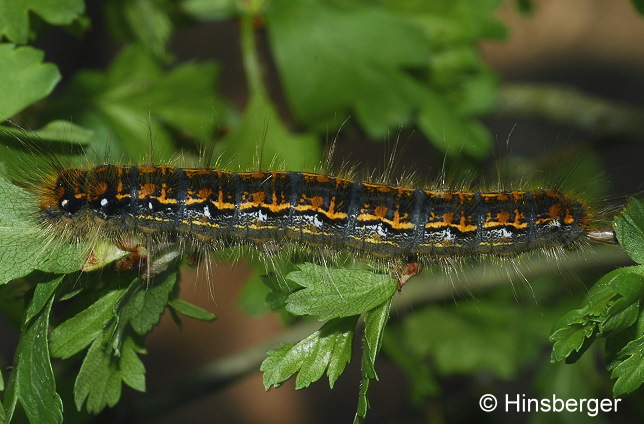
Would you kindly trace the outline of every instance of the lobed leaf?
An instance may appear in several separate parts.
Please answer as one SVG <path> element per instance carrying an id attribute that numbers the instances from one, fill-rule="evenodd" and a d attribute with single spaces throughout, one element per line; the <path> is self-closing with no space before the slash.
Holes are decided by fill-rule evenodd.
<path id="1" fill-rule="evenodd" d="M 125 338 L 121 347 L 121 352 L 119 365 L 120 369 L 119 371 L 123 382 L 133 389 L 144 393 L 146 389 L 145 378 L 145 367 L 138 355 L 147 353 L 146 350 L 139 346 L 131 337 Z"/>
<path id="2" fill-rule="evenodd" d="M 141 391 L 145 391 L 144 367 L 137 354 L 141 350 L 131 338 L 125 338 L 120 349 L 120 356 L 115 356 L 110 340 L 112 331 L 105 331 L 99 337 L 95 339 L 87 353 L 75 382 L 74 389 L 74 399 L 76 408 L 80 411 L 85 401 L 87 412 L 96 414 L 107 406 L 112 407 L 119 401 L 121 393 L 121 383 L 124 382 L 134 389 Z"/>
<path id="3" fill-rule="evenodd" d="M 617 378 L 613 390 L 613 395 L 616 397 L 623 394 L 632 392 L 639 388 L 644 382 L 644 335 L 640 335 L 641 336 L 627 344 L 622 350 L 619 355 L 623 357 L 622 361 L 612 369 L 611 378 Z"/>
<path id="4" fill-rule="evenodd" d="M 568 357 L 575 352 L 582 352 L 582 348 L 587 345 L 587 340 L 594 340 L 595 334 L 596 326 L 591 323 L 586 324 L 574 323 L 565 327 L 559 328 L 553 331 L 550 337 L 550 341 L 554 342 L 551 358 L 552 362 L 562 360 Z"/>
<path id="5" fill-rule="evenodd" d="M 552 360 L 560 360 L 568 357 L 574 352 L 581 352 L 582 348 L 587 347 L 596 336 L 607 337 L 607 349 L 622 346 L 628 341 L 623 333 L 633 327 L 641 313 L 641 302 L 644 297 L 644 267 L 638 266 L 619 269 L 608 274 L 598 281 L 585 298 L 581 308 L 571 312 L 555 323 L 551 337 L 554 342 Z M 638 263 L 644 262 L 644 207 L 637 199 L 630 199 L 628 206 L 615 219 L 614 226 L 616 234 L 621 246 Z M 626 368 L 631 369 L 637 360 L 631 358 L 625 366 L 616 359 L 611 365 L 615 376 L 621 376 Z M 621 391 L 624 383 L 620 383 L 614 390 Z"/>
<path id="6" fill-rule="evenodd" d="M 305 288 L 288 295 L 286 309 L 290 312 L 297 315 L 313 315 L 322 320 L 326 320 L 339 317 L 358 315 L 368 312 L 382 304 L 393 296 L 397 288 L 397 282 L 388 275 L 377 274 L 364 270 L 334 269 L 320 266 L 309 263 L 299 265 L 299 271 L 290 272 L 286 278 Z"/>
<path id="7" fill-rule="evenodd" d="M 331 389 L 351 357 L 351 344 L 358 316 L 333 319 L 326 323 L 317 331 L 305 339 L 295 344 L 286 344 L 277 349 L 268 352 L 268 357 L 262 362 L 260 369 L 264 374 L 263 379 L 266 390 L 273 386 L 277 387 L 297 372 L 296 389 L 308 387 L 312 382 L 317 381 L 326 371 L 329 378 L 329 382 Z"/>
<path id="8" fill-rule="evenodd" d="M 83 310 L 73 317 L 64 322 L 54 329 L 51 335 L 51 340 L 50 344 L 52 356 L 64 359 L 72 356 L 84 349 L 89 345 L 96 342 L 106 331 L 106 326 L 109 320 L 113 318 L 118 304 L 126 289 L 112 290 L 103 296 L 86 309 Z"/>
<path id="9" fill-rule="evenodd" d="M 606 349 L 611 377 L 616 379 L 612 393 L 617 396 L 634 391 L 644 383 L 644 332 L 642 302 L 644 298 L 644 266 L 635 266 L 616 270 L 604 276 L 591 290 L 586 297 L 580 309 L 570 312 L 556 323 L 551 338 L 555 342 L 552 355 L 553 361 L 573 357 L 573 352 L 579 352 L 588 347 L 595 337 L 606 337 Z M 614 221 L 614 229 L 621 246 L 636 263 L 644 264 L 644 206 L 637 199 L 630 199 L 629 204 Z"/>
<path id="10" fill-rule="evenodd" d="M 615 289 L 616 285 L 620 279 L 635 281 L 641 280 L 639 266 L 614 270 L 600 279 L 591 289 L 585 298 L 580 308 L 569 312 L 554 323 L 550 339 L 553 343 L 552 361 L 557 361 L 568 357 L 574 352 L 581 352 L 582 347 L 589 347 L 587 340 L 594 339 L 601 329 L 605 333 L 623 329 L 624 322 L 623 318 L 616 317 L 617 308 L 611 309 L 620 296 Z M 626 305 L 620 306 L 621 310 L 625 309 Z"/>
<path id="11" fill-rule="evenodd" d="M 140 335 L 145 335 L 158 323 L 165 308 L 168 302 L 169 297 L 175 286 L 177 281 L 177 272 L 167 272 L 160 275 L 156 276 L 150 281 L 146 282 L 141 278 L 136 278 L 129 288 L 134 292 L 120 303 L 120 308 L 119 318 L 122 323 L 129 322 L 135 332 Z"/>

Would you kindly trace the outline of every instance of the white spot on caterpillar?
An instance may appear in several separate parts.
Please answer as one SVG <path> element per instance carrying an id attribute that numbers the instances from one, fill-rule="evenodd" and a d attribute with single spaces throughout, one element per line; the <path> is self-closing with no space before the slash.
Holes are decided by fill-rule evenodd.
<path id="1" fill-rule="evenodd" d="M 377 225 L 376 231 L 378 235 L 382 237 L 386 237 L 387 236 L 387 232 L 385 230 L 382 225 L 382 223 L 381 223 Z"/>
<path id="2" fill-rule="evenodd" d="M 211 219 L 212 217 L 208 206 L 204 206 L 204 214 L 207 218 Z"/>
<path id="3" fill-rule="evenodd" d="M 317 214 L 310 216 L 306 215 L 301 217 L 295 221 L 298 222 L 303 221 L 310 225 L 315 227 L 319 229 L 324 225 L 323 221 L 319 218 Z"/>
<path id="4" fill-rule="evenodd" d="M 108 200 L 105 198 L 103 198 L 100 203 L 101 206 L 104 207 L 108 204 Z"/>
<path id="5" fill-rule="evenodd" d="M 454 242 L 455 240 L 455 235 L 453 234 L 449 228 L 446 229 L 438 233 L 438 239 L 442 241 L 442 240 L 446 240 L 450 242 Z"/>
<path id="6" fill-rule="evenodd" d="M 503 228 L 495 231 L 495 237 L 499 239 L 504 239 L 502 238 L 511 239 L 513 235 L 508 229 L 504 228 Z"/>

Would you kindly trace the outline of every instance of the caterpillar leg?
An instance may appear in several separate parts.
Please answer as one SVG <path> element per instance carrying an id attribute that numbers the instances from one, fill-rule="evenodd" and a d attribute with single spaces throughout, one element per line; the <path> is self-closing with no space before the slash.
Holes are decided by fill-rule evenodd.
<path id="1" fill-rule="evenodd" d="M 410 258 L 408 261 L 393 268 L 390 273 L 391 277 L 397 280 L 398 292 L 401 292 L 403 286 L 413 277 L 419 274 L 423 270 L 423 266 L 419 263 L 414 261 Z"/>
<path id="2" fill-rule="evenodd" d="M 181 254 L 178 248 L 174 245 L 170 244 L 161 249 L 151 252 L 141 244 L 136 244 L 130 245 L 122 242 L 117 244 L 118 248 L 129 253 L 116 262 L 115 267 L 117 271 L 137 270 L 142 277 L 148 279 L 165 271 L 171 263 L 177 259 Z"/>
<path id="3" fill-rule="evenodd" d="M 141 249 L 145 250 L 139 245 L 130 246 L 119 243 L 116 244 L 109 242 L 99 243 L 92 247 L 88 252 L 85 260 L 81 268 L 81 272 L 88 272 L 100 269 L 112 263 L 116 263 L 117 269 L 122 270 L 139 268 L 141 263 L 147 257 L 147 253 L 139 251 Z"/>

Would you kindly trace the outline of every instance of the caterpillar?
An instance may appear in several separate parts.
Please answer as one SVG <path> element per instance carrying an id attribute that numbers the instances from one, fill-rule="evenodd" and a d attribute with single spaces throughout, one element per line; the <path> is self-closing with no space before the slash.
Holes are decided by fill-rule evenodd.
<path id="1" fill-rule="evenodd" d="M 312 248 L 330 247 L 355 251 L 359 254 L 403 264 L 395 273 L 400 287 L 424 267 L 442 259 L 484 255 L 511 256 L 538 249 L 559 248 L 572 249 L 588 241 L 611 242 L 612 231 L 594 227 L 587 206 L 578 200 L 554 189 L 491 191 L 466 191 L 407 188 L 356 181 L 324 174 L 278 171 L 234 172 L 205 168 L 181 168 L 162 165 L 140 166 L 99 165 L 88 169 L 62 169 L 43 186 L 39 199 L 40 219 L 45 227 L 56 229 L 68 239 L 82 240 L 89 237 L 102 237 L 131 251 L 139 244 L 179 245 L 182 250 L 216 249 L 235 244 L 250 244 L 269 252 L 288 242 Z"/>

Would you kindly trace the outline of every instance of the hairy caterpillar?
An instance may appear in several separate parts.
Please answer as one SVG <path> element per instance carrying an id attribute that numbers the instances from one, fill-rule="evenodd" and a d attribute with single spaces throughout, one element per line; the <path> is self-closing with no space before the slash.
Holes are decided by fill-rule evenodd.
<path id="1" fill-rule="evenodd" d="M 131 252 L 122 269 L 139 267 L 143 273 L 157 273 L 156 263 L 167 249 L 190 255 L 194 252 L 201 254 L 232 245 L 251 245 L 260 249 L 261 258 L 287 244 L 297 249 L 320 253 L 344 251 L 388 266 L 400 287 L 424 265 L 451 264 L 460 257 L 491 255 L 511 257 L 535 248 L 551 252 L 582 246 L 589 240 L 600 240 L 603 233 L 596 228 L 596 218 L 576 196 L 552 189 L 477 191 L 399 187 L 313 173 L 276 171 L 234 172 L 205 168 L 183 168 L 161 165 L 64 167 L 50 160 L 51 172 L 43 171 L 31 187 L 36 196 L 36 213 L 44 239 L 49 243 L 56 238 L 89 246 L 87 261 L 91 260 L 97 246 L 105 241 Z M 340 283 L 335 275 L 320 279 L 320 286 L 337 290 L 339 297 L 346 296 L 361 282 L 356 279 Z M 148 284 L 136 276 L 127 289 L 145 296 L 157 288 L 158 277 Z M 365 273 L 388 281 L 388 303 L 395 290 L 395 282 L 385 276 Z M 115 311 L 129 306 L 128 296 L 114 305 Z M 342 317 L 367 311 L 346 310 L 342 305 Z M 169 280 L 161 287 L 173 287 L 176 280 Z M 316 273 L 325 274 L 318 266 Z"/>
<path id="2" fill-rule="evenodd" d="M 82 240 L 91 237 L 103 237 L 120 246 L 173 245 L 187 251 L 213 250 L 235 244 L 250 244 L 269 252 L 288 242 L 313 248 L 327 247 L 350 250 L 379 259 L 406 264 L 395 271 L 400 287 L 424 266 L 433 264 L 443 258 L 485 255 L 510 256 L 537 249 L 552 248 L 574 248 L 589 240 L 610 241 L 612 232 L 593 227 L 586 205 L 556 190 L 469 192 L 465 191 L 416 189 L 360 182 L 322 174 L 278 171 L 233 172 L 204 168 L 178 168 L 167 166 L 130 166 L 103 165 L 92 168 L 60 170 L 42 189 L 39 200 L 40 216 L 43 225 L 70 239 Z"/>

